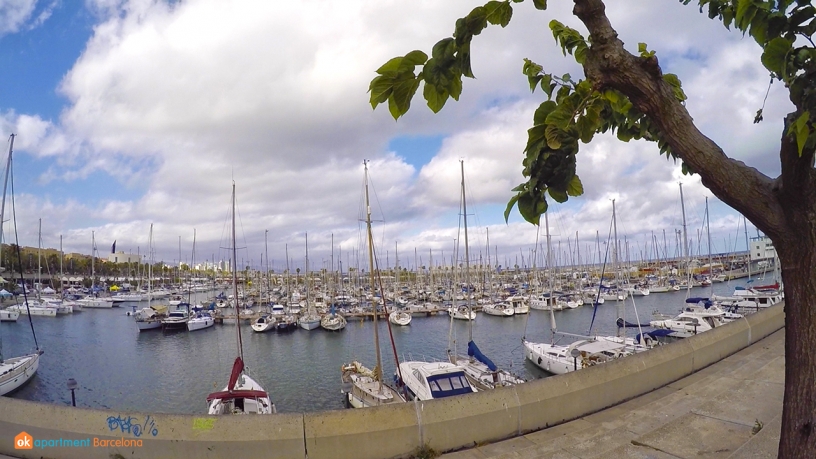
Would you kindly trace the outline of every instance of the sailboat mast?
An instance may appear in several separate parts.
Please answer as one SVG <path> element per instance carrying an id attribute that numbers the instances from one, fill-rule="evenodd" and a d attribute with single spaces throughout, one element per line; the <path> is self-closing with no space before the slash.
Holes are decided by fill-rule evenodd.
<path id="1" fill-rule="evenodd" d="M 616 214 L 615 199 L 612 200 L 613 212 L 613 235 L 614 239 L 613 252 L 613 276 L 617 286 L 618 276 L 618 239 L 616 225 Z M 618 316 L 625 320 L 625 301 L 618 301 Z M 617 336 L 620 338 L 625 335 L 624 328 L 620 327 L 619 326 Z"/>
<path id="2" fill-rule="evenodd" d="M 270 291 L 271 289 L 271 285 L 269 279 L 269 270 L 268 247 L 268 230 L 265 230 L 265 251 L 264 255 L 266 262 L 266 272 L 265 279 L 267 296 L 266 300 L 267 308 L 271 303 L 271 295 Z"/>
<path id="3" fill-rule="evenodd" d="M 235 184 L 233 181 L 232 192 L 232 220 L 231 224 L 232 228 L 232 269 L 233 291 L 235 302 L 236 325 L 237 331 L 237 340 L 239 355 L 243 362 L 243 356 L 242 341 L 240 325 L 240 312 L 237 279 L 237 260 L 236 237 L 235 233 L 236 229 L 235 214 L 235 203 L 236 199 L 235 192 Z"/>
<path id="4" fill-rule="evenodd" d="M 371 224 L 371 214 L 369 198 L 367 160 L 364 161 L 365 181 L 365 205 L 369 264 L 370 284 L 372 293 L 376 292 L 376 286 L 374 270 L 373 244 L 373 240 Z M 378 317 L 377 302 L 373 300 L 373 323 L 375 347 L 376 357 L 375 378 L 378 383 L 378 390 L 382 392 L 382 370 L 381 353 L 379 344 L 378 325 Z M 382 298 L 384 304 L 386 298 Z"/>
<path id="5" fill-rule="evenodd" d="M 472 324 L 473 316 L 470 289 L 470 280 L 469 276 L 470 272 L 469 265 L 469 250 L 467 226 L 467 213 L 465 187 L 464 172 L 464 161 L 460 159 L 461 179 L 462 202 L 463 208 L 464 236 L 465 250 L 465 280 L 467 300 L 468 310 L 468 320 L 470 324 L 469 331 L 469 342 L 473 340 L 472 335 Z"/>
<path id="6" fill-rule="evenodd" d="M 687 229 L 685 213 L 684 202 L 682 187 L 682 182 L 679 185 L 680 190 L 681 204 L 682 217 L 683 227 L 683 255 L 686 265 L 686 278 L 688 286 L 687 291 L 687 299 L 690 294 L 690 290 L 693 284 L 692 279 L 690 273 L 690 263 L 688 251 L 687 233 Z"/>
<path id="7" fill-rule="evenodd" d="M 710 225 L 710 221 L 708 203 L 708 196 L 705 200 L 706 206 L 706 230 L 708 242 L 708 251 L 709 277 L 710 275 L 709 281 L 711 282 L 710 287 L 710 296 L 713 297 L 713 276 L 712 253 L 711 246 Z"/>
<path id="8" fill-rule="evenodd" d="M 0 244 L 2 243 L 3 237 L 3 225 L 5 213 L 5 201 L 12 156 L 14 139 L 15 134 L 10 134 L 10 143 L 6 165 L 4 177 L 4 181 L 2 197 L 2 201 L 0 201 Z M 0 249 L 0 257 L 1 257 L 2 251 Z M 0 266 L 2 259 L 0 258 Z"/>

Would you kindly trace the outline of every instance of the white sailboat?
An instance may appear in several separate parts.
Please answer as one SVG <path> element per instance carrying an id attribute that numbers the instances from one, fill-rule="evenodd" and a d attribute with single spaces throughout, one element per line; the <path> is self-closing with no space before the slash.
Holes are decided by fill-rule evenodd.
<path id="1" fill-rule="evenodd" d="M 234 362 L 227 385 L 222 391 L 209 394 L 207 398 L 208 406 L 208 414 L 213 415 L 236 414 L 272 414 L 276 412 L 275 406 L 271 401 L 269 395 L 258 382 L 251 378 L 244 364 L 240 322 L 236 319 L 236 326 L 238 354 Z M 238 300 L 237 277 L 236 263 L 237 259 L 235 227 L 235 186 L 233 183 L 232 198 L 232 268 L 233 296 Z"/>
<path id="2" fill-rule="evenodd" d="M 8 394 L 16 390 L 29 381 L 36 373 L 38 369 L 40 356 L 43 352 L 39 348 L 33 326 L 33 322 L 30 322 L 36 350 L 33 353 L 9 358 L 5 358 L 3 354 L 2 341 L 2 336 L 0 336 L 0 396 Z M 5 199 L 8 180 L 12 164 L 12 160 L 13 144 L 15 135 L 12 134 L 9 141 L 10 143 L 5 175 L 2 199 L 0 202 L 0 243 L 2 243 L 3 237 L 2 228 L 5 212 Z"/>
<path id="3" fill-rule="evenodd" d="M 111 308 L 114 304 L 114 300 L 109 297 L 101 297 L 98 295 L 97 288 L 95 285 L 95 254 L 96 250 L 95 241 L 95 234 L 92 230 L 91 271 L 91 278 L 92 282 L 91 289 L 91 296 L 89 296 L 76 300 L 83 308 Z"/>
<path id="4" fill-rule="evenodd" d="M 347 405 L 356 408 L 362 408 L 404 402 L 405 400 L 399 391 L 389 386 L 383 382 L 381 354 L 380 349 L 377 305 L 373 304 L 373 331 L 376 360 L 374 370 L 369 370 L 357 361 L 341 366 L 341 380 L 345 385 L 344 391 Z M 370 287 L 372 292 L 378 291 L 375 279 L 375 263 L 369 199 L 367 162 L 364 161 L 365 177 L 365 205 L 369 262 Z"/>
<path id="5" fill-rule="evenodd" d="M 310 292 L 309 271 L 308 244 L 308 234 L 306 234 L 306 257 L 305 261 L 306 283 L 306 313 L 300 316 L 298 320 L 298 325 L 305 330 L 313 330 L 321 326 L 321 316 L 316 312 L 314 302 L 311 298 Z M 287 267 L 288 265 L 288 250 L 287 252 Z M 294 293 L 291 298 L 295 298 Z M 287 292 L 289 287 L 287 284 Z"/>
<path id="6" fill-rule="evenodd" d="M 486 356 L 481 352 L 473 339 L 473 328 L 472 324 L 474 319 L 471 302 L 472 298 L 470 279 L 469 249 L 464 169 L 464 162 L 460 160 L 461 176 L 462 210 L 464 233 L 465 259 L 465 280 L 467 303 L 467 308 L 470 313 L 469 326 L 469 339 L 467 347 L 467 356 L 461 356 L 448 349 L 448 355 L 450 362 L 462 368 L 471 384 L 480 390 L 493 389 L 497 387 L 514 385 L 524 383 L 525 381 L 506 370 L 500 369 Z"/>

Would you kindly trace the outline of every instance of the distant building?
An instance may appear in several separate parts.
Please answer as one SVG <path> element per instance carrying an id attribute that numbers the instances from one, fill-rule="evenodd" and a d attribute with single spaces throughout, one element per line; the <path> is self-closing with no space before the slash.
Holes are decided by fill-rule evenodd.
<path id="1" fill-rule="evenodd" d="M 137 254 L 127 254 L 121 251 L 120 252 L 112 253 L 108 255 L 108 261 L 114 263 L 141 263 L 141 256 Z"/>
<path id="2" fill-rule="evenodd" d="M 774 259 L 776 256 L 776 251 L 770 238 L 766 236 L 758 236 L 750 239 L 750 256 L 752 261 Z"/>

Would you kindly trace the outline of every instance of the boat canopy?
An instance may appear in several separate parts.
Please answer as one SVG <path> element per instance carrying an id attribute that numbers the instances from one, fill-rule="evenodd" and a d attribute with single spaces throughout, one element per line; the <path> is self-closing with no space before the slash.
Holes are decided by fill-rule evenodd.
<path id="1" fill-rule="evenodd" d="M 703 303 L 703 304 L 706 309 L 713 305 L 712 301 L 708 298 L 698 297 L 690 297 L 685 300 L 685 303 L 690 304 L 694 304 Z"/>
<path id="2" fill-rule="evenodd" d="M 208 395 L 207 400 L 209 402 L 218 399 L 223 401 L 244 398 L 268 398 L 268 393 L 260 390 L 236 390 L 232 391 L 225 391 L 215 392 Z"/>
<path id="3" fill-rule="evenodd" d="M 427 381 L 431 394 L 434 399 L 451 396 L 469 393 L 473 392 L 463 371 L 456 371 L 456 372 L 427 376 Z"/>

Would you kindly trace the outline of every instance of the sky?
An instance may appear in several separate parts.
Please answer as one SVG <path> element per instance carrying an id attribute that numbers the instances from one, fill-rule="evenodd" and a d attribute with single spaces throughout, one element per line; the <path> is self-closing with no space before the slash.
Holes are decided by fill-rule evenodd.
<path id="1" fill-rule="evenodd" d="M 503 214 L 513 188 L 521 182 L 523 151 L 535 108 L 544 100 L 540 91 L 532 94 L 520 68 L 527 57 L 554 74 L 583 75 L 580 67 L 557 47 L 547 25 L 553 18 L 587 33 L 571 12 L 572 1 L 551 1 L 549 11 L 536 11 L 530 1 L 514 5 L 514 18 L 505 30 L 493 25 L 473 40 L 472 55 L 473 80 L 466 79 L 461 99 L 433 115 L 419 93 L 407 115 L 394 122 L 385 106 L 370 108 L 367 88 L 377 68 L 389 59 L 419 48 L 429 53 L 434 43 L 452 34 L 454 22 L 480 3 L 472 0 L 303 0 L 298 2 L 197 0 L 0 0 L 0 132 L 7 152 L 9 135 L 16 134 L 13 151 L 14 219 L 7 199 L 3 242 L 16 241 L 25 246 L 42 246 L 89 254 L 93 243 L 104 258 L 115 240 L 117 250 L 170 264 L 225 259 L 229 257 L 232 184 L 236 191 L 236 234 L 239 265 L 275 269 L 304 267 L 308 240 L 310 269 L 366 266 L 363 160 L 367 160 L 373 229 L 379 265 L 407 267 L 450 264 L 455 247 L 463 254 L 460 160 L 464 166 L 470 262 L 485 263 L 488 258 L 503 266 L 543 264 L 546 231 L 523 221 L 515 209 L 506 223 Z M 581 147 L 577 166 L 586 194 L 565 204 L 551 204 L 548 218 L 554 259 L 563 266 L 577 260 L 598 262 L 609 238 L 614 199 L 621 258 L 635 259 L 676 254 L 683 218 L 679 183 L 683 185 L 686 228 L 694 254 L 708 253 L 704 220 L 707 197 L 713 252 L 746 250 L 743 218 L 707 191 L 696 176 L 683 176 L 680 165 L 659 155 L 655 143 L 618 141 L 606 134 Z M 689 98 L 685 104 L 700 129 L 729 155 L 772 177 L 779 175 L 778 146 L 784 115 L 792 109 L 780 84 L 770 86 L 757 43 L 675 0 L 607 2 L 607 14 L 628 49 L 636 53 L 639 41 L 655 51 L 665 73 L 677 73 Z M 768 92 L 762 124 L 752 123 Z M 748 221 L 748 237 L 758 235 Z"/>

